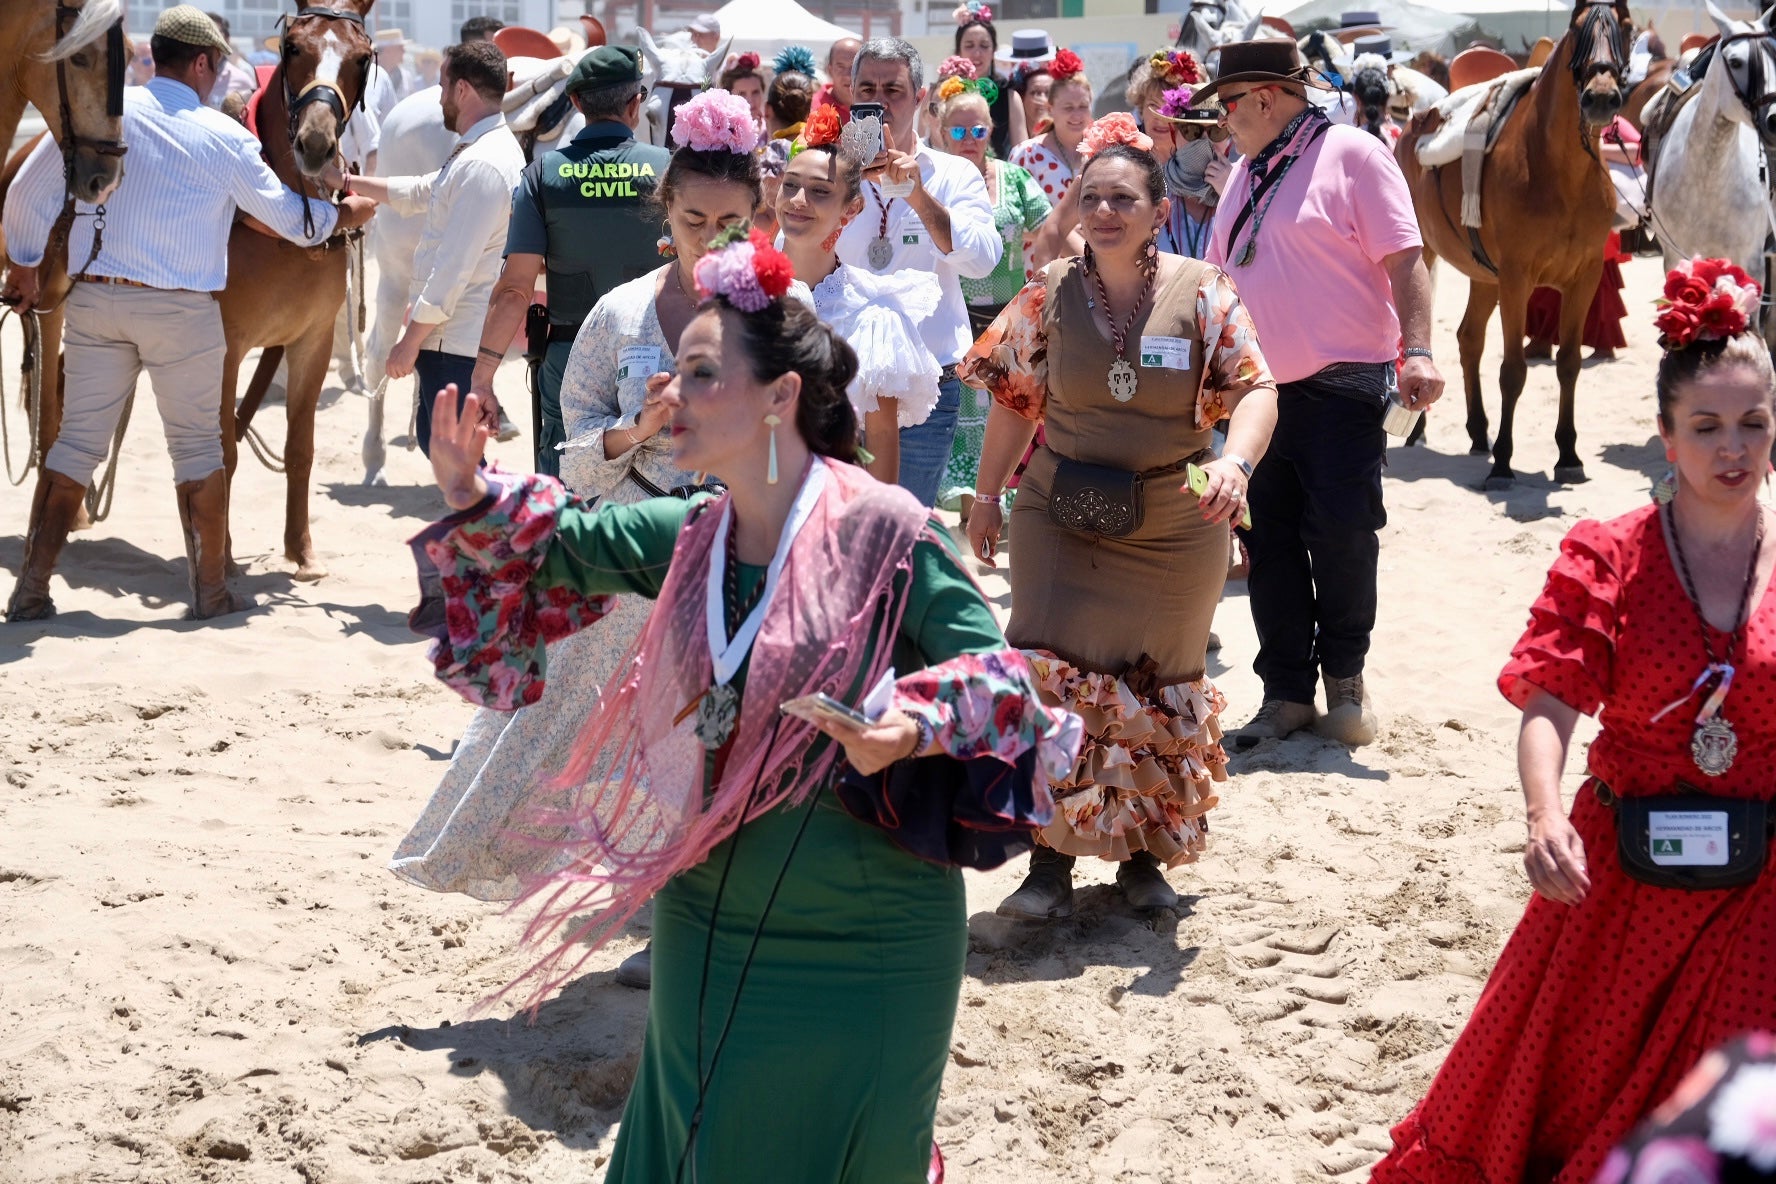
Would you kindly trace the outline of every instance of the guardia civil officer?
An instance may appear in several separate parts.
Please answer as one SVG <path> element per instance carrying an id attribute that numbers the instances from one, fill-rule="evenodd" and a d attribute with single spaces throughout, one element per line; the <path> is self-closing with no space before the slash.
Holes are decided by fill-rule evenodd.
<path id="1" fill-rule="evenodd" d="M 527 167 L 514 198 L 503 269 L 487 313 L 470 388 L 486 405 L 494 398 L 492 380 L 510 342 L 524 322 L 539 275 L 546 274 L 548 297 L 547 347 L 537 377 L 534 405 L 537 472 L 559 475 L 559 446 L 565 439 L 559 395 L 563 372 L 580 324 L 606 291 L 658 267 L 653 192 L 671 157 L 667 149 L 640 143 L 633 137 L 644 94 L 641 52 L 628 46 L 603 46 L 584 55 L 569 79 L 568 92 L 588 123 L 565 148 L 547 153 Z"/>

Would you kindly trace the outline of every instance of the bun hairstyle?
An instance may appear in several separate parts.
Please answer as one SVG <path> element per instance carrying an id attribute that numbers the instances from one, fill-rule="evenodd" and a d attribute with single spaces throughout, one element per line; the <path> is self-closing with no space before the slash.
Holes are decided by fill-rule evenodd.
<path id="1" fill-rule="evenodd" d="M 705 307 L 718 307 L 738 331 L 755 380 L 766 384 L 794 371 L 802 378 L 795 424 L 804 441 L 814 453 L 848 463 L 857 463 L 859 424 L 846 390 L 858 372 L 854 350 L 801 301 L 784 298 L 793 279 L 793 266 L 762 232 L 754 230 L 742 238 L 738 231 L 729 231 L 695 267 L 695 280 Z"/>
<path id="2" fill-rule="evenodd" d="M 1759 305 L 1762 288 L 1741 269 L 1724 259 L 1696 258 L 1678 265 L 1668 274 L 1655 321 L 1664 353 L 1655 378 L 1659 422 L 1669 430 L 1679 388 L 1702 378 L 1708 372 L 1733 366 L 1749 367 L 1768 391 L 1776 388 L 1776 379 L 1767 345 L 1751 328 L 1752 315 Z"/>
<path id="3" fill-rule="evenodd" d="M 710 90 L 686 102 L 679 108 L 670 133 L 676 147 L 669 164 L 656 189 L 656 198 L 663 207 L 669 208 L 678 185 L 693 175 L 749 188 L 755 211 L 763 200 L 762 170 L 756 150 L 760 138 L 746 101 L 723 90 Z"/>
<path id="4" fill-rule="evenodd" d="M 788 126 L 807 121 L 811 110 L 816 87 L 808 74 L 792 70 L 778 73 L 767 88 L 766 107 L 782 125 Z"/>

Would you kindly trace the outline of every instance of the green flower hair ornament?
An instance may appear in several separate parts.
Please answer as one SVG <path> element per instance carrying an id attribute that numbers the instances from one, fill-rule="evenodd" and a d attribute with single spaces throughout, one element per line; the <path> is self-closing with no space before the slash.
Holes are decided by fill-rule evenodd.
<path id="1" fill-rule="evenodd" d="M 810 48 L 799 45 L 792 45 L 781 51 L 772 62 L 772 69 L 776 75 L 792 70 L 814 78 L 817 72 L 816 60 Z"/>
<path id="2" fill-rule="evenodd" d="M 943 80 L 938 89 L 937 98 L 941 101 L 947 101 L 965 92 L 979 95 L 990 108 L 996 101 L 999 95 L 999 86 L 991 78 L 967 79 L 953 76 Z"/>

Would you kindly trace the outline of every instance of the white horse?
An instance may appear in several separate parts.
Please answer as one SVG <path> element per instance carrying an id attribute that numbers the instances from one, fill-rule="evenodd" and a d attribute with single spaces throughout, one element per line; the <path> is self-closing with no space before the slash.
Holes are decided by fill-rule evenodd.
<path id="1" fill-rule="evenodd" d="M 1239 0 L 1193 0 L 1182 21 L 1175 48 L 1188 50 L 1211 76 L 1218 72 L 1218 50 L 1222 45 L 1237 41 L 1252 40 L 1267 35 L 1260 12 L 1247 10 Z"/>
<path id="2" fill-rule="evenodd" d="M 672 34 L 656 41 L 646 28 L 637 28 L 640 47 L 649 67 L 647 81 L 648 93 L 643 105 L 643 127 L 637 130 L 650 144 L 669 146 L 668 135 L 674 109 L 702 89 L 715 84 L 730 41 L 706 54 L 689 40 L 689 34 Z"/>
<path id="3" fill-rule="evenodd" d="M 1653 171 L 1652 217 L 1668 269 L 1683 259 L 1700 256 L 1730 259 L 1761 282 L 1766 282 L 1766 245 L 1776 233 L 1771 184 L 1765 177 L 1767 157 L 1776 156 L 1776 36 L 1769 25 L 1774 8 L 1750 23 L 1729 19 L 1709 0 L 1707 10 L 1722 35 L 1699 91 L 1681 109 L 1657 147 Z M 1776 317 L 1765 318 L 1764 335 L 1776 345 Z M 1668 93 L 1657 101 L 1672 101 Z"/>

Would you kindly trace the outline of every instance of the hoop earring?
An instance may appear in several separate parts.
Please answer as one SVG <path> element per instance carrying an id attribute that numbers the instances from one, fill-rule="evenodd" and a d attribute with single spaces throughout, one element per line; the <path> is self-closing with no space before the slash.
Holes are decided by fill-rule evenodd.
<path id="1" fill-rule="evenodd" d="M 779 471 L 777 445 L 777 434 L 776 430 L 782 421 L 780 417 L 774 414 L 770 414 L 764 417 L 764 421 L 771 429 L 767 474 L 767 484 L 774 485 L 779 484 Z"/>
<path id="2" fill-rule="evenodd" d="M 677 252 L 673 243 L 669 222 L 662 222 L 662 236 L 657 240 L 656 248 L 660 257 L 670 260 L 677 258 Z"/>

